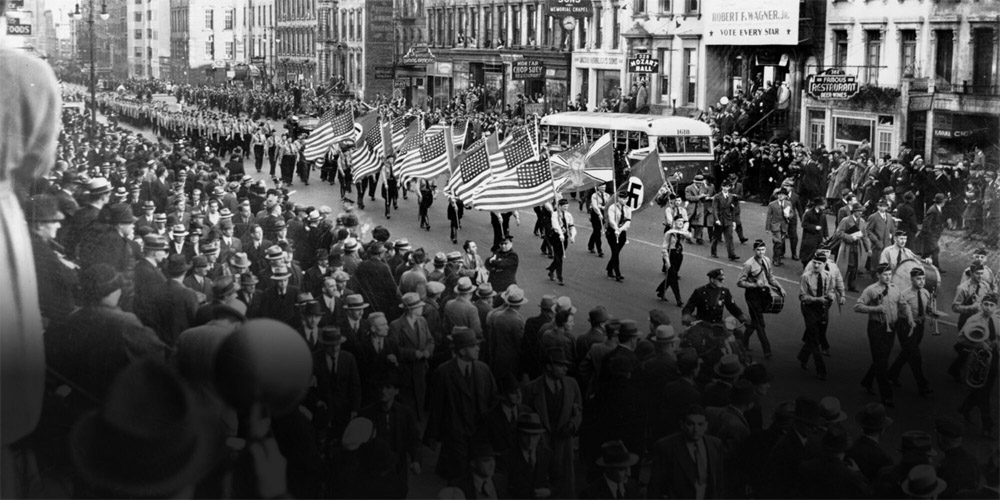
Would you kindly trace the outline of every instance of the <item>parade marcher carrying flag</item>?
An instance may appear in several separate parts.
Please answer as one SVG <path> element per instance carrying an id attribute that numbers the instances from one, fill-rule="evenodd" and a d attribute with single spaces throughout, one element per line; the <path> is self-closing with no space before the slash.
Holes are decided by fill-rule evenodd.
<path id="1" fill-rule="evenodd" d="M 404 182 L 410 179 L 429 179 L 445 173 L 451 174 L 455 156 L 451 133 L 445 133 L 439 129 L 438 131 L 428 130 L 420 147 L 409 150 L 400 160 L 396 172 L 397 177 Z"/>
<path id="2" fill-rule="evenodd" d="M 550 160 L 558 192 L 574 192 L 585 191 L 607 182 L 613 181 L 614 169 L 613 146 L 610 134 L 604 134 L 597 140 L 589 144 L 582 142 L 567 150 L 552 156 Z"/>
<path id="3" fill-rule="evenodd" d="M 495 134 L 474 142 L 469 148 L 452 175 L 445 190 L 446 194 L 450 194 L 460 200 L 472 200 L 473 196 L 486 182 L 491 176 L 490 155 L 499 148 Z"/>
<path id="4" fill-rule="evenodd" d="M 335 110 L 330 110 L 321 118 L 318 126 L 309 136 L 306 140 L 303 154 L 306 161 L 313 161 L 325 155 L 330 147 L 339 141 L 350 137 L 354 129 L 353 124 L 353 112 L 349 111 L 337 114 Z"/>

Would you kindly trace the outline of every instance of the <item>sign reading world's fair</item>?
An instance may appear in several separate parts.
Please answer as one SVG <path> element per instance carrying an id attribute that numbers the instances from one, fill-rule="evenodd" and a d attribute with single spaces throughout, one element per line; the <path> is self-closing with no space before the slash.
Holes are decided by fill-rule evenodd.
<path id="1" fill-rule="evenodd" d="M 706 45 L 797 45 L 799 37 L 799 12 L 800 0 L 757 0 L 752 2 L 744 0 L 713 0 L 709 2 L 703 2 L 703 13 L 706 20 L 704 38 Z"/>

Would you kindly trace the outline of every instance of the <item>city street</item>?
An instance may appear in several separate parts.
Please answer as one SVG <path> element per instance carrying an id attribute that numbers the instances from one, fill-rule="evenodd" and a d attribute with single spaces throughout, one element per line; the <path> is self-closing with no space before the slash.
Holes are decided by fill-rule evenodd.
<path id="1" fill-rule="evenodd" d="M 520 224 L 510 221 L 515 250 L 519 254 L 518 284 L 525 289 L 530 302 L 522 311 L 526 318 L 537 314 L 538 298 L 546 294 L 570 296 L 579 311 L 576 320 L 578 335 L 586 330 L 586 311 L 603 304 L 614 317 L 637 319 L 645 330 L 649 309 L 665 309 L 675 326 L 680 327 L 681 311 L 673 302 L 663 303 L 656 298 L 654 289 L 664 277 L 660 272 L 660 245 L 663 215 L 659 210 L 648 209 L 634 216 L 628 242 L 622 252 L 623 283 L 608 279 L 604 268 L 608 258 L 601 259 L 585 250 L 591 230 L 587 216 L 572 199 L 570 208 L 577 225 L 578 237 L 567 251 L 564 272 L 566 287 L 547 279 L 545 268 L 550 261 L 538 251 L 541 240 L 531 234 L 536 217 L 532 211 L 520 211 Z M 767 420 L 778 402 L 804 395 L 818 399 L 831 395 L 839 398 L 846 412 L 852 416 L 866 403 L 880 401 L 860 387 L 860 381 L 871 361 L 865 327 L 868 316 L 852 311 L 859 294 L 850 293 L 842 310 L 832 307 L 829 334 L 832 356 L 826 359 L 829 377 L 825 382 L 817 379 L 813 370 L 803 372 L 795 358 L 804 326 L 797 295 L 802 266 L 797 262 L 788 260 L 786 266 L 774 269 L 775 276 L 789 294 L 782 314 L 765 316 L 775 357 L 764 360 L 757 339 L 751 345 L 755 359 L 764 363 L 775 377 L 771 392 L 762 402 Z M 912 429 L 931 430 L 933 417 L 957 414 L 958 406 L 970 389 L 946 376 L 946 367 L 954 359 L 955 315 L 949 309 L 965 262 L 941 255 L 945 271 L 937 308 L 950 314 L 940 325 L 941 336 L 925 336 L 922 346 L 924 368 L 935 394 L 921 398 L 909 368 L 900 377 L 903 387 L 895 389 L 895 408 L 889 411 L 895 422 L 886 432 L 886 448 L 896 454 L 899 433 Z M 446 204 L 440 192 L 447 179 L 438 178 L 439 196 L 430 210 L 431 231 L 419 230 L 415 197 L 399 201 L 399 209 L 386 221 L 381 197 L 365 199 L 366 209 L 358 211 L 362 224 L 386 226 L 394 239 L 407 237 L 415 248 L 422 247 L 430 254 L 460 250 L 463 240 L 477 241 L 483 258 L 488 258 L 492 233 L 488 213 L 467 209 L 456 246 L 449 241 Z M 707 283 L 706 272 L 719 266 L 726 271 L 726 285 L 733 291 L 737 304 L 746 311 L 743 291 L 735 286 L 742 262 L 711 258 L 707 241 L 705 245 L 686 245 L 681 277 L 681 292 L 685 301 L 694 288 Z M 339 187 L 319 182 L 316 170 L 308 187 L 295 178 L 292 200 L 310 206 L 327 205 L 340 212 Z M 742 203 L 742 223 L 749 242 L 736 248 L 743 261 L 752 255 L 751 243 L 758 238 L 769 241 L 763 230 L 764 208 L 757 203 Z M 433 470 L 433 459 L 427 458 L 422 477 L 411 479 L 411 497 L 434 496 L 442 484 L 439 477 L 426 473 Z M 977 420 L 966 440 L 976 453 L 986 453 L 992 441 L 982 437 Z M 254 173 L 252 157 L 244 165 L 255 178 L 268 179 L 266 161 L 263 174 Z M 174 104 L 173 96 L 156 98 Z M 857 282 L 860 290 L 867 281 L 862 276 Z M 280 133 L 281 123 L 271 123 Z M 845 425 L 856 427 L 852 418 Z M 897 341 L 893 355 L 900 350 Z"/>

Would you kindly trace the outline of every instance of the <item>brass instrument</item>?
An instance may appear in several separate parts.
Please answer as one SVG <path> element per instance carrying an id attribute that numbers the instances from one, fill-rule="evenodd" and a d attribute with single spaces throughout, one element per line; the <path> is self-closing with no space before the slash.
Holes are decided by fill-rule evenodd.
<path id="1" fill-rule="evenodd" d="M 983 324 L 974 324 L 963 327 L 959 334 L 961 342 L 968 344 L 969 352 L 968 358 L 962 369 L 962 378 L 970 388 L 982 388 L 988 380 L 993 354 L 987 343 L 988 333 Z"/>

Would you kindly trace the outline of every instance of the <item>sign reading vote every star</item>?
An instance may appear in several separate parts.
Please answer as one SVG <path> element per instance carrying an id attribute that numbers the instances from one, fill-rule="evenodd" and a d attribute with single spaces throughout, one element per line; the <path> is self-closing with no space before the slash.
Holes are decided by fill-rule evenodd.
<path id="1" fill-rule="evenodd" d="M 705 19 L 705 31 L 704 40 L 706 45 L 797 45 L 799 37 L 799 12 L 800 0 L 756 0 L 752 2 L 744 0 L 714 0 L 703 3 L 703 19 Z"/>

